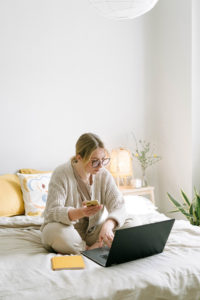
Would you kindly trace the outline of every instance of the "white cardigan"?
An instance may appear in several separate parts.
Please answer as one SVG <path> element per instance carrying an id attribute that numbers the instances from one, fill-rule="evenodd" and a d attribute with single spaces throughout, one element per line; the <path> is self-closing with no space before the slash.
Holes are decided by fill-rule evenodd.
<path id="1" fill-rule="evenodd" d="M 68 214 L 69 209 L 74 208 L 80 208 L 82 204 L 81 198 L 77 188 L 77 181 L 74 175 L 73 168 L 70 160 L 68 162 L 57 167 L 54 171 L 51 177 L 48 190 L 48 196 L 46 206 L 44 213 L 44 223 L 41 228 L 42 231 L 44 227 L 47 223 L 54 222 L 59 222 L 68 225 L 76 224 L 80 220 L 72 221 L 69 219 Z M 111 218 L 115 219 L 118 223 L 117 228 L 121 227 L 124 223 L 126 218 L 126 213 L 124 200 L 122 195 L 118 189 L 114 180 L 112 176 L 108 170 L 103 167 L 97 174 L 93 176 L 93 183 L 91 187 L 92 193 L 91 200 L 97 199 L 107 210 L 108 214 L 107 218 Z M 89 224 L 87 230 L 88 231 L 93 227 L 101 222 L 104 209 L 103 209 L 93 216 L 89 217 Z"/>

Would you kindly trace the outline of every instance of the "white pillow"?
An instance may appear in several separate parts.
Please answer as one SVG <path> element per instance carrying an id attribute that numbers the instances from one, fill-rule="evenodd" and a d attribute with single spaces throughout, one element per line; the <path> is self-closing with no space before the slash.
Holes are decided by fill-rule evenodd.
<path id="1" fill-rule="evenodd" d="M 47 199 L 48 189 L 49 182 L 52 174 L 52 172 L 48 172 L 50 173 L 30 174 L 26 174 L 16 173 L 19 177 L 21 187 L 23 195 L 23 197 L 25 208 L 25 214 L 31 216 L 36 216 L 41 215 L 45 208 Z"/>
<path id="2" fill-rule="evenodd" d="M 141 215 L 151 213 L 156 211 L 157 209 L 157 208 L 150 199 L 147 198 L 142 196 L 132 195 L 124 195 L 123 197 L 125 201 L 126 209 L 128 214 L 139 214 Z"/>

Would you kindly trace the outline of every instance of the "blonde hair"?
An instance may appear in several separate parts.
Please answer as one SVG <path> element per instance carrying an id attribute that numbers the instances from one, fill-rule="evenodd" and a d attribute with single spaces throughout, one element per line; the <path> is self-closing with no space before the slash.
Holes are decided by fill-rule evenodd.
<path id="1" fill-rule="evenodd" d="M 98 148 L 102 148 L 105 149 L 104 144 L 101 140 L 96 134 L 90 133 L 84 133 L 84 134 L 80 136 L 76 143 L 76 155 L 80 155 L 83 160 L 84 165 L 85 164 L 89 162 L 92 152 Z M 77 162 L 76 157 L 75 155 L 72 159 L 73 162 Z"/>

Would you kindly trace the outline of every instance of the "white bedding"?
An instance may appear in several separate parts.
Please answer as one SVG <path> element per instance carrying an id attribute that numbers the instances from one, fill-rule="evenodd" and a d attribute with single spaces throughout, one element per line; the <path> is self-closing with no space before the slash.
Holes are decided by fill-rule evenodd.
<path id="1" fill-rule="evenodd" d="M 26 299 L 40 300 L 55 300 L 59 299 L 82 300 L 97 299 L 122 300 L 126 299 L 143 300 L 171 300 L 175 299 L 182 300 L 200 300 L 200 228 L 191 225 L 186 221 L 177 220 L 175 223 L 163 253 L 143 259 L 138 260 L 107 268 L 104 268 L 84 257 L 86 268 L 83 270 L 72 270 L 52 271 L 50 260 L 56 253 L 48 253 L 43 247 L 40 240 L 40 232 L 38 229 L 42 221 L 42 218 L 20 216 L 9 218 L 0 218 L 0 299 L 7 300 L 22 300 Z M 134 215 L 135 225 L 137 225 L 162 220 L 168 217 L 155 211 L 145 215 Z"/>

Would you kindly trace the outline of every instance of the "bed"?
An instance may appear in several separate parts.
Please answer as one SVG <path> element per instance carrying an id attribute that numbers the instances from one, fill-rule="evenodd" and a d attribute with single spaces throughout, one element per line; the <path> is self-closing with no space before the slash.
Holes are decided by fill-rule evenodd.
<path id="1" fill-rule="evenodd" d="M 133 299 L 137 300 L 152 299 L 169 299 L 200 300 L 200 228 L 191 225 L 186 221 L 176 220 L 163 253 L 154 256 L 107 268 L 104 268 L 84 257 L 86 268 L 83 270 L 70 270 L 52 271 L 50 259 L 56 254 L 47 252 L 41 244 L 39 227 L 42 223 L 42 217 L 20 216 L 14 217 L 0 217 L 0 299 L 6 300 L 41 299 L 81 299 L 120 299 Z M 166 219 L 167 217 L 155 210 L 149 213 L 133 215 L 135 224 L 138 225 Z"/>
<path id="2" fill-rule="evenodd" d="M 85 269 L 81 270 L 67 270 L 53 271 L 51 267 L 51 258 L 57 254 L 47 252 L 42 245 L 40 227 L 43 221 L 42 216 L 17 215 L 19 216 L 6 216 L 0 217 L 0 299 L 7 300 L 23 300 L 27 299 L 58 300 L 75 300 L 104 299 L 123 300 L 127 299 L 142 300 L 148 299 L 167 300 L 179 299 L 180 300 L 200 300 L 200 227 L 192 226 L 189 222 L 182 220 L 176 220 L 163 252 L 153 256 L 106 268 L 100 266 L 83 256 L 85 263 Z M 139 225 L 168 219 L 168 217 L 158 211 L 151 201 L 144 197 L 140 196 L 126 196 L 126 201 L 127 209 L 131 214 L 134 221 L 134 225 Z"/>

